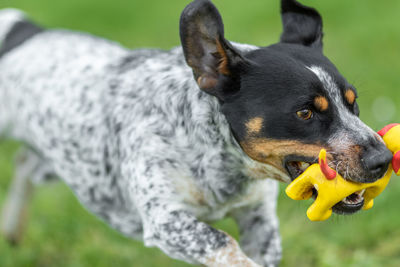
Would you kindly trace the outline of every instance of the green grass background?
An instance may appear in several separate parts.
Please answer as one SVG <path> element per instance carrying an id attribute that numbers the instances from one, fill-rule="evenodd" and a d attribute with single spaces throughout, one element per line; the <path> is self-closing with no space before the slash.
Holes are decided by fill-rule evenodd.
<path id="1" fill-rule="evenodd" d="M 303 3 L 317 7 L 324 19 L 325 42 L 325 54 L 336 64 L 339 70 L 359 89 L 361 118 L 375 130 L 392 121 L 399 121 L 400 101 L 399 87 L 400 83 L 400 0 L 377 1 L 373 0 L 352 1 L 344 0 L 304 0 Z M 31 204 L 30 220 L 23 244 L 13 249 L 0 238 L 0 266 L 42 266 L 133 266 L 137 267 L 166 266 L 182 267 L 191 265 L 172 260 L 154 248 L 146 248 L 140 243 L 123 237 L 102 223 L 82 208 L 68 188 L 61 183 L 54 183 L 38 188 Z M 297 202 L 289 200 L 281 189 L 278 212 L 280 218 L 284 252 L 281 266 L 400 266 L 400 179 L 394 176 L 388 188 L 376 201 L 374 209 L 349 217 L 334 216 L 326 222 L 308 222 L 305 212 L 310 202 Z M 177 0 L 173 1 L 157 0 L 0 0 L 0 7 L 16 7 L 27 11 L 34 20 L 48 27 L 59 27 L 85 31 L 120 42 L 129 48 L 148 47 L 159 47 L 167 49 L 179 45 L 178 22 L 180 12 L 189 1 Z M 278 0 L 253 0 L 249 1 L 229 0 L 214 0 L 224 18 L 227 39 L 259 45 L 267 45 L 277 41 L 281 31 Z M 0 204 L 4 198 L 13 172 L 12 157 L 19 144 L 3 140 L 0 144 Z M 237 228 L 228 218 L 216 225 L 237 236 Z"/>

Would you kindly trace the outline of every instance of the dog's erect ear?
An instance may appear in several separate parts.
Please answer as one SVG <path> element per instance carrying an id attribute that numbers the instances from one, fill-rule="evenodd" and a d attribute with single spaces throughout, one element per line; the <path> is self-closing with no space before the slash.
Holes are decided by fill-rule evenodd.
<path id="1" fill-rule="evenodd" d="M 193 70 L 195 78 L 200 88 L 210 94 L 218 96 L 219 93 L 215 91 L 219 81 L 225 77 L 232 76 L 234 69 L 243 59 L 239 52 L 235 50 L 232 46 L 224 37 L 224 26 L 220 14 L 214 5 L 208 0 L 195 0 L 186 7 L 182 13 L 180 21 L 180 35 L 184 53 L 187 63 Z"/>
<path id="2" fill-rule="evenodd" d="M 318 49 L 322 51 L 322 40 L 323 36 L 322 23 L 322 19 L 319 13 L 315 9 L 305 6 L 301 4 L 295 0 L 281 0 L 281 8 L 283 27 L 283 32 L 281 36 L 281 42 L 286 43 L 293 43 L 300 44 Z"/>

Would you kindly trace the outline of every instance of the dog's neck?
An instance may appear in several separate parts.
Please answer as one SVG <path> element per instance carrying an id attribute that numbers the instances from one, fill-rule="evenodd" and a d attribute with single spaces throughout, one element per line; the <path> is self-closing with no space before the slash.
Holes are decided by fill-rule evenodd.
<path id="1" fill-rule="evenodd" d="M 138 127 L 161 137 L 168 137 L 168 141 L 173 145 L 173 152 L 171 146 L 166 144 L 156 145 L 149 143 L 149 149 L 155 149 L 154 153 L 163 154 L 164 157 L 170 157 L 171 161 L 176 161 L 177 157 L 183 157 L 178 160 L 186 163 L 180 169 L 189 169 L 188 175 L 193 176 L 199 186 L 209 193 L 210 198 L 219 203 L 224 202 L 245 189 L 248 182 L 252 180 L 270 178 L 285 181 L 285 174 L 271 166 L 254 161 L 247 156 L 233 137 L 229 124 L 221 111 L 221 103 L 213 96 L 201 91 L 196 83 L 191 70 L 185 63 L 181 47 L 170 51 L 144 50 L 135 50 L 115 67 L 118 76 L 117 89 L 110 88 L 108 99 L 113 97 L 114 101 L 109 102 L 112 110 L 107 114 L 112 114 L 114 124 L 111 128 L 119 127 L 124 129 Z M 123 117 L 119 111 L 122 106 L 132 107 L 131 112 L 125 112 Z M 237 45 L 242 49 L 255 49 L 255 47 L 247 45 Z M 140 103 L 150 101 L 148 105 L 137 107 L 138 98 Z M 126 146 L 133 144 L 136 140 L 124 140 Z M 139 86 L 140 90 L 134 89 L 138 86 L 131 82 L 144 83 Z M 140 119 L 140 126 L 131 122 Z M 153 92 L 149 92 L 147 88 L 158 88 Z M 145 70 L 137 77 L 139 69 Z M 157 122 L 149 125 L 150 120 Z M 156 79 L 153 73 L 158 73 Z M 164 146 L 170 148 L 164 150 Z M 142 120 L 138 117 L 143 116 Z"/>

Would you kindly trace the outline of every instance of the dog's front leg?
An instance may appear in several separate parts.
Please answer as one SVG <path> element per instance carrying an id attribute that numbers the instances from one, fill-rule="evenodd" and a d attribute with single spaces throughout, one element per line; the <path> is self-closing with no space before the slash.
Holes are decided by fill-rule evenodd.
<path id="1" fill-rule="evenodd" d="M 197 220 L 189 212 L 181 210 L 168 213 L 160 214 L 161 210 L 157 212 L 162 219 L 155 217 L 149 225 L 145 226 L 145 241 L 146 245 L 154 245 L 158 247 L 171 257 L 183 260 L 190 263 L 201 264 L 211 267 L 259 267 L 243 253 L 235 240 L 225 233 L 215 229 L 204 223 Z"/>
<path id="2" fill-rule="evenodd" d="M 140 213 L 143 222 L 144 238 L 145 245 L 158 247 L 171 257 L 185 261 L 189 263 L 200 264 L 212 267 L 260 267 L 243 253 L 234 239 L 225 233 L 211 227 L 207 224 L 200 221 L 194 216 L 175 190 L 171 181 L 172 177 L 167 177 L 168 169 L 170 169 L 169 163 L 165 162 L 156 162 L 152 161 L 148 161 L 144 164 L 125 166 L 124 170 L 125 176 L 131 173 L 130 177 L 136 178 L 127 179 L 130 185 L 129 190 L 134 202 Z"/>
<path id="3" fill-rule="evenodd" d="M 267 192 L 264 200 L 260 203 L 247 207 L 242 208 L 233 212 L 233 216 L 237 222 L 240 230 L 240 245 L 244 252 L 255 261 L 263 266 L 268 267 L 278 266 L 281 258 L 281 243 L 280 239 L 278 219 L 276 213 L 277 191 L 276 186 L 270 188 L 269 193 Z M 275 188 L 276 190 L 271 190 Z"/>

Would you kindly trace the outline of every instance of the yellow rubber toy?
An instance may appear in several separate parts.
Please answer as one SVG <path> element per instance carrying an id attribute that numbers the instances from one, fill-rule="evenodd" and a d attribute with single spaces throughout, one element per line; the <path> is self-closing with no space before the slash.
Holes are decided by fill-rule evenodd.
<path id="1" fill-rule="evenodd" d="M 318 192 L 316 199 L 312 205 L 308 208 L 307 213 L 308 218 L 312 221 L 320 221 L 328 219 L 332 213 L 332 207 L 346 197 L 347 197 L 356 192 L 366 190 L 363 196 L 364 198 L 364 204 L 363 209 L 370 209 L 373 205 L 373 199 L 383 191 L 389 182 L 392 171 L 390 168 L 385 176 L 373 183 L 366 184 L 347 181 L 338 174 L 333 180 L 328 180 L 322 171 L 319 164 L 313 164 L 308 168 L 286 188 L 286 194 L 291 198 L 295 200 L 304 200 L 312 197 L 312 189 L 315 188 Z M 321 150 L 319 158 L 326 159 L 326 150 Z"/>
<path id="2" fill-rule="evenodd" d="M 379 195 L 386 187 L 390 179 L 393 168 L 398 176 L 400 173 L 400 124 L 390 124 L 378 132 L 382 137 L 389 150 L 394 154 L 392 163 L 384 177 L 373 183 L 364 184 L 347 181 L 333 170 L 328 167 L 326 163 L 326 150 L 321 150 L 319 157 L 319 164 L 314 164 L 309 167 L 286 188 L 286 194 L 291 198 L 295 200 L 303 200 L 311 198 L 313 193 L 311 189 L 315 188 L 318 192 L 316 199 L 312 205 L 308 208 L 307 213 L 308 218 L 312 221 L 320 221 L 328 219 L 332 213 L 332 207 L 343 199 L 354 193 L 359 192 L 365 189 L 364 196 L 364 203 L 363 210 L 371 209 L 373 205 L 373 199 Z"/>

